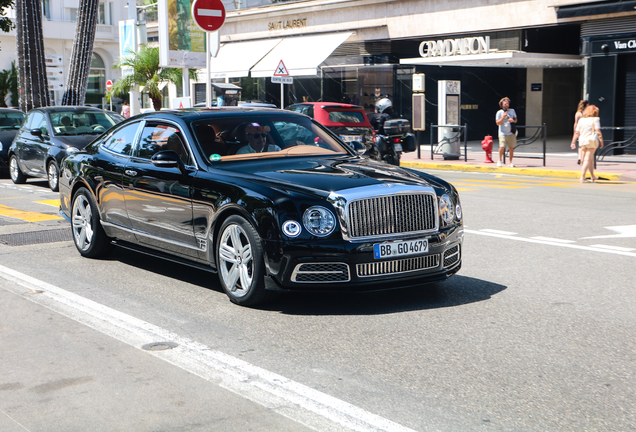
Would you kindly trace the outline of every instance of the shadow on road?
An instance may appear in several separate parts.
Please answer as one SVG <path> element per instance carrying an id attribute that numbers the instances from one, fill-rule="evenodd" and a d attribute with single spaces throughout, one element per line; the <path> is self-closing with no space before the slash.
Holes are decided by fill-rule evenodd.
<path id="1" fill-rule="evenodd" d="M 459 275 L 455 275 L 446 282 L 435 284 L 425 284 L 419 287 L 367 293 L 314 292 L 310 293 L 282 293 L 269 302 L 258 308 L 263 310 L 294 315 L 361 315 L 384 314 L 451 307 L 487 300 L 505 289 L 505 286 L 487 281 Z M 116 248 L 114 253 L 107 259 L 118 260 L 129 265 L 207 289 L 223 292 L 216 274 L 123 249 Z"/>
<path id="2" fill-rule="evenodd" d="M 436 284 L 427 284 L 420 287 L 369 293 L 291 293 L 282 295 L 264 306 L 260 309 L 295 315 L 367 315 L 396 313 L 410 311 L 452 307 L 487 300 L 496 294 L 504 290 L 505 286 L 478 279 L 456 275 L 448 281 Z"/>

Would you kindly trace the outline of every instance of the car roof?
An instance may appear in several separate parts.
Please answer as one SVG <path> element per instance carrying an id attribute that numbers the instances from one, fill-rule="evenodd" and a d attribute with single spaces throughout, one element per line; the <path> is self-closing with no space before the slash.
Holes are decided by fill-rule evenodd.
<path id="1" fill-rule="evenodd" d="M 276 108 L 245 106 L 226 106 L 222 107 L 200 108 L 187 108 L 176 110 L 168 110 L 152 111 L 137 115 L 129 119 L 153 118 L 158 119 L 162 118 L 167 119 L 177 117 L 186 122 L 190 122 L 199 119 L 224 117 L 243 116 L 247 117 L 251 115 L 260 114 L 272 114 L 290 116 L 303 116 L 300 114 Z"/>
<path id="2" fill-rule="evenodd" d="M 63 112 L 73 111 L 81 113 L 82 112 L 104 112 L 110 114 L 118 114 L 113 111 L 108 111 L 101 109 L 89 106 L 51 106 L 47 107 L 42 107 L 34 108 L 30 111 L 38 110 L 43 111 L 48 113 Z"/>
<path id="3" fill-rule="evenodd" d="M 305 105 L 320 106 L 323 108 L 343 108 L 364 109 L 362 106 L 342 103 L 334 102 L 304 102 L 300 103 L 293 104 L 293 106 L 300 105 Z"/>

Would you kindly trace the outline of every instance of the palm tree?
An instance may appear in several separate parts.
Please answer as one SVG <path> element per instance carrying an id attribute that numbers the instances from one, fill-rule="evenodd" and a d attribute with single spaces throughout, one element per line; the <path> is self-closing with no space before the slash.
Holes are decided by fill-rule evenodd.
<path id="1" fill-rule="evenodd" d="M 0 107 L 8 107 L 5 100 L 10 91 L 10 79 L 11 79 L 10 75 L 11 71 L 9 70 L 2 70 L 0 73 Z"/>
<path id="2" fill-rule="evenodd" d="M 120 61 L 113 66 L 130 70 L 130 74 L 124 75 L 113 84 L 113 88 L 107 93 L 108 99 L 114 95 L 125 94 L 135 85 L 144 86 L 143 92 L 147 93 L 152 101 L 153 107 L 156 111 L 160 110 L 162 105 L 162 94 L 159 85 L 163 83 L 171 82 L 175 84 L 180 84 L 182 79 L 182 73 L 181 69 L 169 68 L 162 68 L 159 64 L 159 48 L 142 45 L 136 53 Z M 197 72 L 193 69 L 189 69 L 189 75 L 191 79 L 197 79 Z"/>
<path id="3" fill-rule="evenodd" d="M 79 2 L 79 8 L 77 17 L 76 34 L 73 45 L 67 87 L 62 100 L 62 105 L 84 105 L 88 79 L 93 50 L 93 46 L 98 14 L 99 0 L 84 0 Z"/>
<path id="4" fill-rule="evenodd" d="M 16 0 L 17 53 L 19 65 L 20 109 L 25 112 L 35 108 L 50 105 L 50 97 L 48 87 L 48 83 L 45 66 L 44 47 L 42 31 L 42 7 L 41 0 Z"/>
<path id="5" fill-rule="evenodd" d="M 14 28 L 14 24 L 9 17 L 6 16 L 6 11 L 14 6 L 14 0 L 0 0 L 0 30 L 4 32 L 8 32 Z"/>

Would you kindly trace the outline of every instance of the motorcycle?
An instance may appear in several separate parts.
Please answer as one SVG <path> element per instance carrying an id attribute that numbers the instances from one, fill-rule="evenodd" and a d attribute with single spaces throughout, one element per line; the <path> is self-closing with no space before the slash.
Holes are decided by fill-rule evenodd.
<path id="1" fill-rule="evenodd" d="M 402 153 L 408 152 L 412 152 L 416 150 L 416 138 L 410 131 L 411 129 L 409 121 L 405 119 L 389 119 L 384 122 L 382 133 L 376 131 L 374 142 L 380 160 L 393 165 L 399 166 Z"/>

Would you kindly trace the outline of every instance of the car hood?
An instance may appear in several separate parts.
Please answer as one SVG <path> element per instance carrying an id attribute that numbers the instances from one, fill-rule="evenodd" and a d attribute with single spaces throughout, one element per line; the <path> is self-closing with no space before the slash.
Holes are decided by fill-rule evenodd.
<path id="1" fill-rule="evenodd" d="M 64 146 L 77 148 L 81 150 L 94 140 L 95 140 L 98 135 L 87 134 L 85 135 L 61 136 L 59 135 L 55 136 L 54 141 Z"/>
<path id="2" fill-rule="evenodd" d="M 434 185 L 421 176 L 402 168 L 364 158 L 350 157 L 323 159 L 276 159 L 276 169 L 272 169 L 272 163 L 262 163 L 258 162 L 245 166 L 237 167 L 236 174 L 249 181 L 264 182 L 271 186 L 275 183 L 288 189 L 326 196 L 334 192 L 360 187 L 388 184 L 413 185 L 429 187 Z"/>

